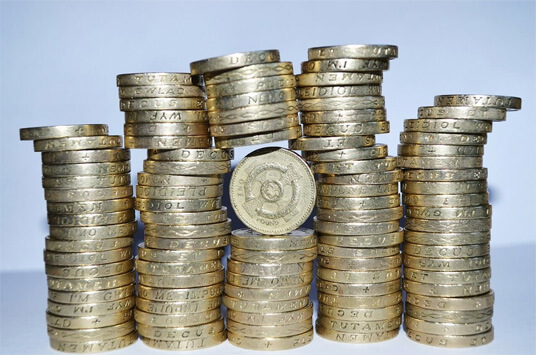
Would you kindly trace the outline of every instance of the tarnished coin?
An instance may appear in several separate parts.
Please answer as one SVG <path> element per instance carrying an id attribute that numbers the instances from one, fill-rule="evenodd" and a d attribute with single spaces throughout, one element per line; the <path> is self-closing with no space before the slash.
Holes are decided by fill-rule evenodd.
<path id="1" fill-rule="evenodd" d="M 299 227 L 308 217 L 313 210 L 316 196 L 314 176 L 305 161 L 295 153 L 285 149 L 272 147 L 260 149 L 246 156 L 236 167 L 231 178 L 230 187 L 231 202 L 237 215 L 245 225 L 260 233 L 272 235 L 279 235 L 287 233 Z"/>

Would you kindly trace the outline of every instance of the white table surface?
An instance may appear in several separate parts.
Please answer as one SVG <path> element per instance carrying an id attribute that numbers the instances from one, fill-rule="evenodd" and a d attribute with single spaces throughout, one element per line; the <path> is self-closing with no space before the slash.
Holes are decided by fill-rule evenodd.
<path id="1" fill-rule="evenodd" d="M 492 248 L 492 286 L 496 294 L 493 322 L 495 329 L 495 340 L 488 345 L 469 349 L 441 349 L 418 344 L 409 340 L 402 330 L 397 338 L 385 342 L 367 345 L 351 345 L 328 341 L 318 336 L 307 346 L 293 350 L 291 354 L 325 354 L 332 352 L 346 353 L 350 351 L 359 352 L 360 355 L 371 354 L 460 354 L 488 354 L 536 354 L 536 303 L 535 280 L 536 244 L 524 244 L 508 247 Z M 0 273 L 0 354 L 59 354 L 49 347 L 45 318 L 47 290 L 44 271 L 30 272 Z M 216 347 L 192 352 L 196 354 L 248 354 L 253 352 L 235 347 L 226 342 Z M 119 355 L 126 354 L 165 354 L 166 352 L 149 348 L 139 341 L 129 347 L 111 353 Z"/>

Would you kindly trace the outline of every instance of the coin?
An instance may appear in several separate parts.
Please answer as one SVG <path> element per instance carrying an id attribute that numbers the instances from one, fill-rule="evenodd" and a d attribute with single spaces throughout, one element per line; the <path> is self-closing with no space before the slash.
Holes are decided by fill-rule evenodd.
<path id="1" fill-rule="evenodd" d="M 102 340 L 97 340 L 82 342 L 58 340 L 51 337 L 49 342 L 51 347 L 56 350 L 65 352 L 82 353 L 93 353 L 116 350 L 132 345 L 138 338 L 137 332 L 134 331 L 129 334 L 110 339 Z"/>
<path id="2" fill-rule="evenodd" d="M 356 97 L 327 98 L 319 99 L 314 99 L 300 100 L 298 104 L 300 111 L 308 112 L 309 111 L 327 111 L 350 110 L 373 109 L 380 109 L 385 107 L 385 98 L 382 96 L 360 96 Z"/>
<path id="3" fill-rule="evenodd" d="M 63 304 L 48 300 L 47 305 L 47 311 L 48 313 L 60 316 L 93 316 L 106 315 L 112 313 L 131 309 L 135 306 L 136 300 L 135 296 L 132 296 L 119 300 L 101 303 L 95 303 L 93 304 L 89 303 L 78 305 Z"/>
<path id="4" fill-rule="evenodd" d="M 424 271 L 407 267 L 404 267 L 404 278 L 411 281 L 426 283 L 447 285 L 452 284 L 456 284 L 456 285 L 477 283 L 489 281 L 491 278 L 491 269 L 488 267 L 484 269 L 465 271 Z"/>
<path id="5" fill-rule="evenodd" d="M 267 119 L 266 120 L 252 121 L 241 123 L 222 125 L 211 125 L 210 130 L 213 137 L 224 137 L 246 135 L 254 133 L 260 133 L 280 130 L 289 128 L 290 127 L 294 127 L 299 125 L 298 114 Z"/>
<path id="6" fill-rule="evenodd" d="M 403 204 L 407 206 L 432 207 L 463 207 L 484 205 L 489 203 L 489 197 L 488 193 L 468 194 L 470 193 L 461 194 L 424 195 L 410 194 L 405 193 L 402 197 Z"/>
<path id="7" fill-rule="evenodd" d="M 418 118 L 445 118 L 468 119 L 486 120 L 495 121 L 504 121 L 506 118 L 506 110 L 502 108 L 484 107 L 469 106 L 463 107 L 464 106 L 454 107 L 428 106 L 424 106 L 418 108 Z"/>
<path id="8" fill-rule="evenodd" d="M 406 216 L 412 218 L 435 219 L 451 219 L 462 218 L 466 219 L 491 217 L 491 205 L 483 205 L 481 206 L 451 208 L 433 207 L 435 208 L 419 207 L 408 207 L 406 210 Z"/>
<path id="9" fill-rule="evenodd" d="M 205 89 L 208 97 L 217 97 L 230 96 L 252 92 L 265 91 L 286 88 L 292 88 L 296 86 L 296 80 L 294 75 L 278 75 L 274 76 L 270 76 L 234 81 L 226 83 L 222 83 L 213 85 L 207 85 Z"/>
<path id="10" fill-rule="evenodd" d="M 117 86 L 140 86 L 145 85 L 149 86 L 160 85 L 193 85 L 191 75 L 188 73 L 157 72 L 156 72 L 154 73 L 143 73 L 123 74 L 117 75 Z"/>
<path id="11" fill-rule="evenodd" d="M 96 136 L 108 135 L 108 126 L 104 124 L 87 124 L 85 125 L 64 125 L 52 126 L 38 127 L 24 128 L 20 129 L 20 140 L 36 140 L 51 139 L 71 137 Z"/>
<path id="12" fill-rule="evenodd" d="M 153 186 L 191 186 L 189 185 L 198 186 L 215 185 L 223 183 L 223 177 L 220 175 L 207 175 L 203 176 L 189 175 L 181 175 L 159 174 L 151 174 L 144 172 L 140 172 L 138 175 L 138 185 Z"/>
<path id="13" fill-rule="evenodd" d="M 200 337 L 203 337 L 223 331 L 225 327 L 223 319 L 221 318 L 206 324 L 193 326 L 175 327 L 167 327 L 153 326 L 142 324 L 138 324 L 138 331 L 140 335 L 151 339 L 166 340 L 186 340 L 190 339 L 193 340 Z"/>
<path id="14" fill-rule="evenodd" d="M 362 258 L 355 258 L 351 257 L 349 258 L 335 257 L 320 255 L 317 260 L 319 266 L 326 268 L 338 270 L 370 271 L 386 269 L 400 267 L 402 263 L 402 258 L 400 254 L 386 257 Z"/>
<path id="15" fill-rule="evenodd" d="M 120 99 L 120 111 L 126 111 L 151 110 L 205 110 L 206 107 L 204 98 L 141 98 L 137 99 Z"/>
<path id="16" fill-rule="evenodd" d="M 404 233 L 400 228 L 399 231 L 391 233 L 366 236 L 340 236 L 334 235 L 320 234 L 318 241 L 321 243 L 343 247 L 354 248 L 368 248 L 392 246 L 402 243 Z"/>
<path id="17" fill-rule="evenodd" d="M 438 119 L 408 119 L 404 121 L 404 128 L 406 131 L 415 132 L 444 133 L 459 133 L 482 134 L 491 132 L 493 123 L 485 121 L 476 120 Z"/>
<path id="18" fill-rule="evenodd" d="M 137 310 L 138 309 L 145 312 L 156 314 L 168 314 L 173 315 L 203 312 L 219 308 L 222 302 L 220 297 L 216 297 L 212 298 L 193 301 L 163 302 L 139 298 L 136 303 Z"/>
<path id="19" fill-rule="evenodd" d="M 65 188 L 69 189 L 84 188 L 100 188 L 124 186 L 131 184 L 130 174 L 119 174 L 115 175 L 107 175 L 85 176 L 48 177 L 42 177 L 42 186 L 45 188 Z"/>
<path id="20" fill-rule="evenodd" d="M 224 253 L 222 249 L 192 250 L 166 250 L 146 248 L 142 242 L 138 249 L 138 256 L 141 260 L 159 262 L 184 262 L 214 260 L 223 257 Z"/>
<path id="21" fill-rule="evenodd" d="M 126 273 L 117 275 L 88 279 L 65 279 L 48 276 L 47 278 L 47 282 L 49 289 L 60 291 L 98 291 L 121 287 L 135 282 L 135 274 L 133 270 Z"/>
<path id="22" fill-rule="evenodd" d="M 82 227 L 74 227 L 50 226 L 49 231 L 49 236 L 55 239 L 68 240 L 79 240 L 107 238 L 114 238 L 133 235 L 137 229 L 137 223 L 135 222 L 126 223 L 106 226 Z"/>
<path id="23" fill-rule="evenodd" d="M 211 137 L 204 135 L 198 136 L 147 136 L 143 137 L 139 136 L 125 136 L 125 147 L 133 149 L 137 148 L 154 149 L 168 149 L 191 148 L 209 148 L 211 145 Z"/>
<path id="24" fill-rule="evenodd" d="M 337 222 L 354 222 L 371 223 L 398 220 L 403 217 L 403 206 L 389 208 L 372 210 L 362 210 L 358 209 L 354 210 L 335 210 L 320 208 L 317 209 L 317 219 L 326 221 Z"/>
<path id="25" fill-rule="evenodd" d="M 143 164 L 144 172 L 155 174 L 189 175 L 210 175 L 223 174 L 231 171 L 231 165 L 230 161 L 211 162 L 195 161 L 190 162 L 174 161 L 161 161 L 145 160 Z"/>
<path id="26" fill-rule="evenodd" d="M 445 220 L 430 220 L 424 219 L 406 218 L 406 228 L 410 230 L 433 232 L 464 232 L 485 231 L 489 231 L 491 228 L 491 217 L 486 218 L 465 219 Z"/>
<path id="27" fill-rule="evenodd" d="M 398 57 L 398 47 L 394 45 L 367 45 L 343 45 L 337 46 L 315 47 L 308 49 L 308 57 L 310 60 L 319 59 L 348 58 L 382 58 L 393 59 Z"/>
<path id="28" fill-rule="evenodd" d="M 43 164 L 67 164 L 90 163 L 125 161 L 130 160 L 130 151 L 127 149 L 97 149 L 95 150 L 71 151 L 43 152 L 41 154 Z"/>
<path id="29" fill-rule="evenodd" d="M 34 151 L 39 152 L 73 151 L 95 149 L 99 149 L 120 148 L 122 145 L 122 136 L 115 136 L 103 135 L 101 136 L 71 137 L 44 139 L 34 140 Z"/>
<path id="30" fill-rule="evenodd" d="M 72 176 L 103 175 L 124 174 L 130 172 L 130 161 L 125 161 L 123 162 L 99 163 L 67 164 L 57 165 L 42 165 L 43 177 L 57 177 Z"/>
<path id="31" fill-rule="evenodd" d="M 316 323 L 324 328 L 335 331 L 346 333 L 375 333 L 379 331 L 387 331 L 394 330 L 400 327 L 401 323 L 401 317 L 395 317 L 387 320 L 371 321 L 347 321 L 332 319 L 328 317 L 322 316 L 317 318 Z"/>
<path id="32" fill-rule="evenodd" d="M 273 250 L 297 250 L 310 248 L 316 246 L 316 236 L 313 230 L 304 228 L 299 228 L 285 234 L 277 236 L 267 236 L 249 229 L 244 228 L 235 230 L 232 232 L 231 241 L 232 246 L 243 249 L 268 251 Z"/>
<path id="33" fill-rule="evenodd" d="M 220 296 L 223 292 L 224 287 L 222 283 L 202 287 L 188 288 L 175 288 L 167 289 L 150 287 L 142 285 L 138 285 L 138 296 L 151 300 L 170 301 L 195 300 L 216 297 Z M 167 324 L 163 323 L 161 324 L 164 326 Z"/>
<path id="34" fill-rule="evenodd" d="M 483 160 L 481 156 L 468 156 L 460 157 L 456 156 L 440 157 L 420 157 L 398 156 L 398 167 L 408 169 L 455 169 L 478 168 L 482 168 Z"/>
<path id="35" fill-rule="evenodd" d="M 172 315 L 166 314 L 155 314 L 144 312 L 138 309 L 135 309 L 134 316 L 137 323 L 154 326 L 173 327 L 193 326 L 203 324 L 209 323 L 218 319 L 221 317 L 221 312 L 219 309 L 215 309 L 204 312 Z"/>
<path id="36" fill-rule="evenodd" d="M 309 301 L 309 304 L 305 307 L 297 310 L 284 312 L 260 313 L 243 312 L 229 309 L 228 312 L 228 319 L 245 324 L 256 325 L 269 325 L 290 324 L 299 322 L 306 319 L 310 319 L 313 314 L 313 303 Z"/>
<path id="37" fill-rule="evenodd" d="M 351 284 L 360 283 L 358 284 L 379 283 L 383 283 L 399 279 L 401 275 L 401 271 L 400 268 L 396 268 L 380 270 L 366 271 L 338 270 L 323 268 L 317 268 L 317 274 L 318 278 L 326 281 L 330 281 L 340 283 Z"/>
<path id="38" fill-rule="evenodd" d="M 383 78 L 381 72 L 376 73 L 348 72 L 320 72 L 318 73 L 307 73 L 296 75 L 296 80 L 299 87 L 316 86 L 353 85 L 382 84 Z"/>
<path id="39" fill-rule="evenodd" d="M 223 302 L 226 307 L 231 310 L 235 310 L 244 312 L 259 313 L 273 313 L 286 312 L 298 310 L 308 306 L 310 302 L 308 296 L 291 300 L 273 301 L 274 300 L 266 301 L 252 301 L 233 298 L 226 295 L 223 298 Z"/>
<path id="40" fill-rule="evenodd" d="M 136 196 L 140 198 L 151 199 L 202 199 L 215 198 L 221 196 L 223 193 L 223 184 L 218 185 L 194 186 L 177 186 L 171 187 L 157 186 L 136 186 Z"/>
<path id="41" fill-rule="evenodd" d="M 478 180 L 485 180 L 488 176 L 488 172 L 487 168 L 483 168 L 479 169 L 464 169 L 450 170 L 446 169 L 434 170 L 408 170 L 404 171 L 404 179 L 406 182 L 421 181 L 440 182 L 445 181 L 455 181 Z"/>
<path id="42" fill-rule="evenodd" d="M 67 189 L 45 188 L 45 200 L 52 202 L 68 202 L 91 201 L 95 201 L 115 199 L 121 199 L 131 197 L 133 194 L 133 189 L 131 185 L 126 186 L 103 188 L 73 189 Z"/>
<path id="43" fill-rule="evenodd" d="M 413 305 L 428 309 L 460 311 L 468 311 L 481 309 L 485 309 L 493 307 L 495 298 L 494 291 L 489 292 L 478 296 L 456 298 L 444 297 L 439 297 L 425 296 L 411 293 L 407 293 L 407 302 Z"/>
<path id="44" fill-rule="evenodd" d="M 320 243 L 318 245 L 318 251 L 319 255 L 332 257 L 337 258 L 348 258 L 352 259 L 367 258 L 372 258 L 380 262 L 379 258 L 387 257 L 399 254 L 399 247 L 369 248 L 347 248 L 327 245 Z"/>
<path id="45" fill-rule="evenodd" d="M 307 151 L 332 151 L 342 149 L 349 149 L 359 147 L 369 147 L 375 144 L 374 136 L 345 136 L 343 137 L 300 137 L 290 142 L 289 147 L 294 150 Z"/>
<path id="46" fill-rule="evenodd" d="M 395 194 L 391 195 L 385 196 L 359 198 L 347 197 L 332 197 L 318 196 L 317 201 L 317 207 L 326 209 L 339 210 L 371 210 L 391 208 L 398 207 L 400 204 L 400 198 L 399 194 Z"/>
<path id="47" fill-rule="evenodd" d="M 84 341 L 103 340 L 107 340 L 123 336 L 135 331 L 136 329 L 136 325 L 133 319 L 120 324 L 108 327 L 84 329 L 63 329 L 47 326 L 47 332 L 50 338 L 58 340 L 63 340 L 70 341 L 74 340 L 82 342 Z"/>
<path id="48" fill-rule="evenodd" d="M 313 224 L 315 230 L 320 233 L 342 235 L 358 235 L 381 234 L 389 233 L 397 231 L 399 227 L 399 221 L 392 221 L 372 223 L 341 223 L 318 220 L 317 217 L 314 217 Z"/>
<path id="49" fill-rule="evenodd" d="M 403 170 L 397 169 L 387 171 L 374 173 L 351 174 L 339 175 L 334 175 L 320 174 L 318 181 L 322 183 L 335 184 L 387 184 L 394 183 L 402 181 L 403 175 Z"/>
<path id="50" fill-rule="evenodd" d="M 222 269 L 222 264 L 220 260 L 213 260 L 193 262 L 179 262 L 175 263 L 169 262 L 152 262 L 136 259 L 136 270 L 138 273 L 152 275 L 186 275 L 201 274 L 216 271 Z"/>
<path id="51" fill-rule="evenodd" d="M 349 85 L 347 86 L 312 86 L 298 87 L 296 90 L 296 95 L 298 99 L 328 98 L 331 97 L 344 97 L 367 96 L 381 95 L 382 91 L 380 85 Z"/>
<path id="52" fill-rule="evenodd" d="M 47 325 L 63 329 L 85 329 L 98 328 L 116 325 L 128 321 L 132 319 L 133 311 L 132 309 L 129 310 L 121 311 L 105 315 L 95 316 L 67 317 L 54 315 L 47 312 L 46 317 Z"/>
<path id="53" fill-rule="evenodd" d="M 294 88 L 284 88 L 282 89 L 278 89 L 266 91 L 252 92 L 231 96 L 208 98 L 206 101 L 207 110 L 209 111 L 232 110 L 244 107 L 260 105 L 266 105 L 270 104 L 296 100 L 296 93 Z"/>
<path id="54" fill-rule="evenodd" d="M 181 97 L 204 97 L 204 93 L 199 87 L 190 85 L 151 85 L 129 86 L 119 86 L 119 98 L 122 99 L 151 98 L 163 98 L 172 97 L 176 98 Z"/>
<path id="55" fill-rule="evenodd" d="M 228 339 L 230 343 L 241 348 L 252 350 L 266 350 L 275 351 L 288 350 L 304 346 L 312 342 L 314 332 L 312 329 L 304 333 L 296 335 L 284 337 L 267 337 L 263 338 L 243 336 L 229 331 L 228 334 Z"/>
<path id="56" fill-rule="evenodd" d="M 377 144 L 376 145 L 368 147 L 333 150 L 324 152 L 312 151 L 313 152 L 304 151 L 303 156 L 305 160 L 315 162 L 329 162 L 351 160 L 360 160 L 384 158 L 388 155 L 387 145 Z"/>
<path id="57" fill-rule="evenodd" d="M 134 265 L 132 258 L 121 262 L 98 265 L 91 265 L 68 267 L 70 266 L 58 266 L 46 264 L 45 267 L 45 272 L 48 276 L 52 276 L 60 278 L 89 278 L 113 276 L 125 273 L 132 270 Z"/>
<path id="58" fill-rule="evenodd" d="M 311 248 L 296 250 L 271 250 L 263 251 L 243 249 L 235 247 L 231 248 L 231 257 L 237 261 L 255 263 L 292 263 L 313 261 L 317 255 L 317 249 L 316 246 Z"/>
<path id="59" fill-rule="evenodd" d="M 348 174 L 358 174 L 382 172 L 394 170 L 397 166 L 397 159 L 389 156 L 381 159 L 359 160 L 350 160 L 342 162 L 317 163 L 313 164 L 313 170 L 315 173 L 326 174 L 331 174 L 335 175 L 339 174 L 343 175 Z"/>
<path id="60" fill-rule="evenodd" d="M 144 110 L 142 111 L 131 111 L 125 112 L 125 122 L 128 123 L 182 123 L 204 123 L 208 122 L 208 115 L 206 111 L 202 110 Z"/>
<path id="61" fill-rule="evenodd" d="M 208 123 L 183 123 L 180 122 L 176 123 L 125 123 L 124 128 L 124 134 L 127 136 L 175 136 L 173 135 L 182 136 L 199 136 L 208 135 Z"/>
<path id="62" fill-rule="evenodd" d="M 231 110 L 219 111 L 214 111 L 208 112 L 209 120 L 210 124 L 229 124 L 240 123 L 271 118 L 282 117 L 299 113 L 297 103 L 293 100 L 291 101 L 287 101 L 276 103 L 261 105 L 252 105 L 247 107 L 243 107 Z"/>
<path id="63" fill-rule="evenodd" d="M 83 214 L 79 215 L 75 214 L 66 215 L 62 214 L 53 214 L 49 213 L 47 217 L 48 224 L 54 226 L 79 226 L 86 227 L 90 226 L 109 225 L 131 222 L 135 222 L 135 214 L 133 209 L 129 209 L 123 211 L 103 213 L 99 214 Z"/>
<path id="64" fill-rule="evenodd" d="M 209 224 L 197 225 L 161 225 L 149 224 L 145 226 L 145 232 L 147 236 L 155 236 L 164 235 L 168 238 L 187 238 L 191 239 L 198 238 L 206 238 L 224 235 L 231 233 L 231 220 L 227 219 L 226 221 Z M 154 214 L 150 217 L 146 216 L 148 220 L 150 218 L 154 219 L 159 214 Z"/>
<path id="65" fill-rule="evenodd" d="M 348 123 L 316 124 L 312 124 L 304 125 L 303 130 L 304 135 L 309 136 L 336 136 L 359 135 L 372 135 L 376 134 L 389 133 L 389 128 L 390 126 L 388 121 L 380 121 L 378 122 L 362 122 L 354 123 L 352 122 Z"/>
<path id="66" fill-rule="evenodd" d="M 227 326 L 228 331 L 239 334 L 243 336 L 258 337 L 281 337 L 290 336 L 303 333 L 312 329 L 312 318 L 300 322 L 287 324 L 271 325 L 252 325 L 236 322 L 228 319 Z"/>
<path id="67" fill-rule="evenodd" d="M 175 161 L 223 161 L 232 160 L 234 157 L 234 151 L 231 149 L 218 149 L 214 148 L 202 149 L 191 149 L 183 148 L 185 149 L 167 150 L 159 150 L 149 149 L 147 153 L 148 159 L 152 160 Z"/>
<path id="68" fill-rule="evenodd" d="M 230 148 L 234 147 L 252 145 L 263 144 L 286 140 L 290 140 L 298 138 L 302 135 L 302 131 L 300 126 L 296 126 L 298 127 L 293 127 L 284 129 L 277 131 L 255 134 L 248 136 L 226 137 L 222 137 L 214 138 L 216 147 L 223 148 Z"/>
<path id="69" fill-rule="evenodd" d="M 382 59 L 370 59 L 338 58 L 336 59 L 331 59 L 311 60 L 301 63 L 301 67 L 302 73 L 331 72 L 376 72 L 390 69 L 388 60 Z"/>
<path id="70" fill-rule="evenodd" d="M 452 285 L 426 284 L 404 279 L 403 282 L 403 287 L 406 292 L 425 296 L 444 297 L 467 297 L 481 295 L 490 291 L 490 282 L 488 281 L 471 284 Z"/>
<path id="71" fill-rule="evenodd" d="M 484 153 L 484 149 L 482 145 L 428 145 L 408 144 L 398 145 L 398 154 L 402 156 L 472 156 L 482 156 Z"/>
<path id="72" fill-rule="evenodd" d="M 440 271 L 466 271 L 483 269 L 490 266 L 490 255 L 471 257 L 454 258 L 422 257 L 411 256 L 406 254 L 404 257 L 404 266 L 410 268 L 416 268 L 421 270 Z"/>
<path id="73" fill-rule="evenodd" d="M 146 337 L 143 337 L 142 340 L 144 344 L 152 348 L 164 350 L 179 350 L 177 351 L 191 350 L 204 349 L 218 345 L 225 341 L 227 334 L 225 330 L 223 331 L 205 336 L 193 339 L 169 340 L 154 339 Z"/>
<path id="74" fill-rule="evenodd" d="M 293 67 L 292 62 L 281 62 L 277 61 L 275 62 L 264 62 L 266 63 L 248 65 L 243 67 L 228 71 L 215 73 L 206 73 L 203 75 L 206 85 L 207 86 L 245 80 L 256 78 L 260 78 L 287 75 L 293 75 Z"/>
<path id="75" fill-rule="evenodd" d="M 230 186 L 231 202 L 237 215 L 245 225 L 258 232 L 264 234 L 279 235 L 287 233 L 299 227 L 308 217 L 314 207 L 315 197 L 315 189 L 314 176 L 305 162 L 296 154 L 288 150 L 280 148 L 264 148 L 249 154 L 236 166 L 231 179 Z"/>
<path id="76" fill-rule="evenodd" d="M 393 318 L 401 315 L 403 309 L 402 302 L 395 305 L 382 308 L 346 308 L 329 306 L 319 302 L 319 315 L 325 316 L 339 320 L 349 320 L 358 321 L 356 320 L 372 321 L 383 320 Z"/>
<path id="77" fill-rule="evenodd" d="M 319 196 L 336 197 L 370 197 L 391 195 L 398 193 L 398 183 L 391 184 L 363 185 L 350 184 L 348 185 L 336 184 L 327 184 L 318 182 L 317 185 L 317 193 Z"/>
<path id="78" fill-rule="evenodd" d="M 326 339 L 340 342 L 356 344 L 371 343 L 389 340 L 395 338 L 398 334 L 399 330 L 398 329 L 381 332 L 373 333 L 355 333 L 341 332 L 327 329 L 321 326 L 317 323 L 316 328 L 317 334 Z"/>
<path id="79" fill-rule="evenodd" d="M 399 278 L 397 278 L 391 281 L 372 283 L 345 283 L 328 281 L 318 278 L 316 282 L 317 288 L 319 292 L 327 293 L 332 295 L 349 296 L 379 296 L 396 292 L 401 289 L 401 284 Z"/>
<path id="80" fill-rule="evenodd" d="M 211 58 L 190 63 L 190 68 L 193 75 L 224 71 L 245 66 L 266 63 L 279 62 L 280 59 L 279 50 L 260 50 L 262 51 L 257 51 L 237 53 Z"/>
<path id="81" fill-rule="evenodd" d="M 156 226 L 146 229 L 147 233 L 158 235 L 166 235 L 165 228 L 169 228 L 169 225 L 174 225 L 173 227 L 192 225 L 203 225 L 223 222 L 227 220 L 227 208 L 224 206 L 219 209 L 212 209 L 212 207 L 207 211 L 205 206 L 201 205 L 205 210 L 194 212 L 181 212 L 179 211 L 167 213 L 158 211 L 154 212 L 145 212 L 141 207 L 140 220 L 145 223 L 149 224 L 158 223 L 166 225 L 168 226 L 164 227 L 164 232 L 159 234 L 154 232 L 149 232 L 149 230 L 154 231 L 162 228 Z M 157 205 L 160 208 L 168 208 L 168 205 Z M 155 200 L 158 201 L 162 201 L 167 204 L 168 200 Z M 175 203 L 173 206 L 183 206 Z M 152 202 L 151 201 L 151 207 L 156 205 Z M 142 201 L 141 206 L 145 206 Z M 203 201 L 204 204 L 207 201 Z M 221 202 L 215 202 L 219 204 Z"/>
<path id="82" fill-rule="evenodd" d="M 374 309 L 383 308 L 399 304 L 402 300 L 402 291 L 397 291 L 397 292 L 380 296 L 382 297 L 366 297 L 344 296 L 336 296 L 319 292 L 318 295 L 318 299 L 320 303 L 327 305 L 345 308 L 369 308 Z"/>
<path id="83" fill-rule="evenodd" d="M 437 133 L 415 132 L 400 132 L 400 143 L 417 144 L 430 144 L 451 145 L 482 145 L 487 143 L 487 134 L 476 134 L 454 133 Z"/>
<path id="84" fill-rule="evenodd" d="M 177 239 L 146 236 L 144 240 L 145 244 L 150 248 L 161 249 L 173 250 L 190 249 L 208 249 L 215 248 L 224 247 L 229 244 L 229 236 L 225 235 L 226 236 L 221 236 L 209 238 L 187 239 Z"/>
<path id="85" fill-rule="evenodd" d="M 504 108 L 508 110 L 517 110 L 521 109 L 521 98 L 508 96 L 490 95 L 459 94 L 461 95 L 439 95 L 434 97 L 434 105 L 441 106 L 472 106 L 481 107 Z"/>
<path id="86" fill-rule="evenodd" d="M 124 238 L 113 238 L 98 240 L 59 240 L 49 238 L 45 238 L 45 249 L 50 251 L 63 252 L 81 252 L 102 251 L 122 248 L 132 246 L 133 238 L 122 237 Z"/>
<path id="87" fill-rule="evenodd" d="M 270 288 L 303 286 L 311 283 L 313 276 L 312 271 L 298 274 L 271 276 L 260 276 L 236 274 L 227 270 L 227 283 L 237 286 L 252 288 Z"/>

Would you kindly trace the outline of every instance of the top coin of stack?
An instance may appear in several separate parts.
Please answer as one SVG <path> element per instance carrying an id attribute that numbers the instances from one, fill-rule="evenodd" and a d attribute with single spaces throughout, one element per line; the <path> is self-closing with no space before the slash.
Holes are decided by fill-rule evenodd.
<path id="1" fill-rule="evenodd" d="M 193 82 L 190 73 L 139 73 L 137 74 L 122 74 L 117 76 L 117 86 L 119 87 L 120 109 L 125 112 L 125 123 L 124 127 L 125 139 L 125 147 L 132 148 L 172 149 L 183 148 L 206 148 L 211 146 L 211 139 L 208 133 L 208 120 L 206 115 L 204 94 L 202 89 Z"/>
<path id="2" fill-rule="evenodd" d="M 398 149 L 400 166 L 405 170 L 402 189 L 406 212 L 404 255 L 404 288 L 407 292 L 405 323 L 407 336 L 414 341 L 441 347 L 466 347 L 488 344 L 493 338 L 492 322 L 494 295 L 490 287 L 491 274 L 489 248 L 491 221 L 491 210 L 487 189 L 487 169 L 481 166 L 487 135 L 492 130 L 492 122 L 505 120 L 507 110 L 521 109 L 521 98 L 492 95 L 442 95 L 435 97 L 435 106 L 419 107 L 418 119 L 406 120 Z"/>
<path id="3" fill-rule="evenodd" d="M 190 64 L 192 75 L 202 75 L 204 79 L 207 98 L 207 105 L 211 134 L 215 139 L 216 148 L 226 148 L 258 144 L 294 139 L 301 136 L 301 129 L 299 125 L 295 89 L 296 83 L 291 62 L 280 62 L 280 55 L 278 50 L 263 50 L 251 52 L 238 53 L 197 61 Z"/>

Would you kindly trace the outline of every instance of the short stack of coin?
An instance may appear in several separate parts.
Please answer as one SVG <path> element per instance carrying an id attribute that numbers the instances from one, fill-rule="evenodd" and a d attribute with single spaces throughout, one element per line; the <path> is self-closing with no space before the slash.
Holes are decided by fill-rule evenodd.
<path id="1" fill-rule="evenodd" d="M 492 131 L 492 122 L 505 121 L 507 110 L 517 110 L 521 108 L 521 98 L 490 95 L 443 95 L 435 97 L 435 106 L 419 107 L 418 119 L 405 120 L 399 148 L 399 166 L 405 170 L 402 186 L 403 200 L 405 205 L 404 288 L 407 293 L 406 302 L 405 324 L 407 336 L 416 342 L 441 347 L 468 347 L 488 344 L 494 336 L 491 320 L 493 312 L 494 294 L 490 287 L 491 274 L 489 248 L 491 221 L 491 206 L 489 202 L 487 188 L 487 169 L 482 167 L 483 154 L 488 132 Z"/>
<path id="2" fill-rule="evenodd" d="M 202 88 L 192 81 L 192 77 L 187 73 L 139 73 L 135 74 L 122 74 L 117 76 L 117 84 L 119 88 L 120 109 L 125 112 L 125 120 L 124 131 L 126 148 L 165 149 L 190 148 L 204 148 L 211 147 L 211 139 L 209 135 L 207 114 L 205 108 L 205 97 Z"/>
<path id="3" fill-rule="evenodd" d="M 301 128 L 299 123 L 295 89 L 296 83 L 291 62 L 280 62 L 280 55 L 278 50 L 263 50 L 251 52 L 238 53 L 197 61 L 190 64 L 192 75 L 202 75 L 205 86 L 207 100 L 206 104 L 210 123 L 210 131 L 215 140 L 216 147 L 223 148 L 228 148 L 295 139 L 301 136 Z"/>
<path id="4" fill-rule="evenodd" d="M 305 136 L 292 142 L 291 148 L 301 150 L 317 175 L 317 215 L 314 220 L 314 227 L 319 236 L 317 282 L 319 305 L 319 317 L 316 322 L 317 334 L 331 340 L 349 343 L 368 343 L 392 339 L 397 335 L 401 323 L 402 305 L 400 282 L 402 262 L 399 247 L 404 235 L 399 229 L 399 220 L 403 214 L 398 191 L 398 183 L 402 178 L 402 171 L 396 168 L 396 159 L 388 156 L 387 145 L 375 144 L 375 134 L 388 133 L 389 127 L 381 91 L 382 71 L 388 69 L 389 60 L 397 57 L 397 47 L 390 45 L 350 45 L 346 46 L 309 48 L 309 61 L 302 63 L 302 74 L 297 76 L 299 105 Z"/>
<path id="5" fill-rule="evenodd" d="M 227 208 L 222 206 L 223 174 L 230 171 L 233 150 L 207 148 L 200 149 L 148 150 L 148 159 L 144 161 L 144 172 L 138 174 L 138 185 L 136 191 L 136 208 L 140 211 L 140 219 L 145 225 L 144 244 L 140 244 L 136 268 L 139 274 L 139 284 L 137 306 L 135 313 L 139 333 L 147 345 L 154 348 L 172 350 L 189 350 L 207 348 L 221 343 L 227 338 L 221 311 L 222 295 L 225 275 L 221 259 L 224 255 L 224 247 L 229 244 L 229 235 L 231 231 L 231 221 L 227 217 Z"/>
<path id="6" fill-rule="evenodd" d="M 317 240 L 313 230 L 307 229 L 298 229 L 283 235 L 264 235 L 249 229 L 240 229 L 232 232 L 231 241 L 231 255 L 227 262 L 227 282 L 225 288 L 224 304 L 227 308 L 227 319 L 228 337 L 231 344 L 250 350 L 286 350 L 296 348 L 310 343 L 313 338 L 313 306 L 309 299 L 313 274 L 313 264 L 317 254 Z"/>
<path id="7" fill-rule="evenodd" d="M 135 275 L 133 269 L 132 250 L 133 236 L 137 227 L 134 212 L 134 202 L 130 180 L 130 151 L 122 148 L 121 136 L 108 136 L 108 126 L 100 124 L 82 125 L 25 128 L 20 131 L 21 140 L 34 140 L 34 151 L 42 152 L 43 172 L 42 182 L 45 192 L 50 230 L 45 242 L 44 256 L 48 287 L 48 306 L 46 316 L 51 347 L 57 350 L 69 352 L 98 352 L 124 348 L 137 340 L 136 326 L 133 317 L 133 308 L 135 304 Z"/>

